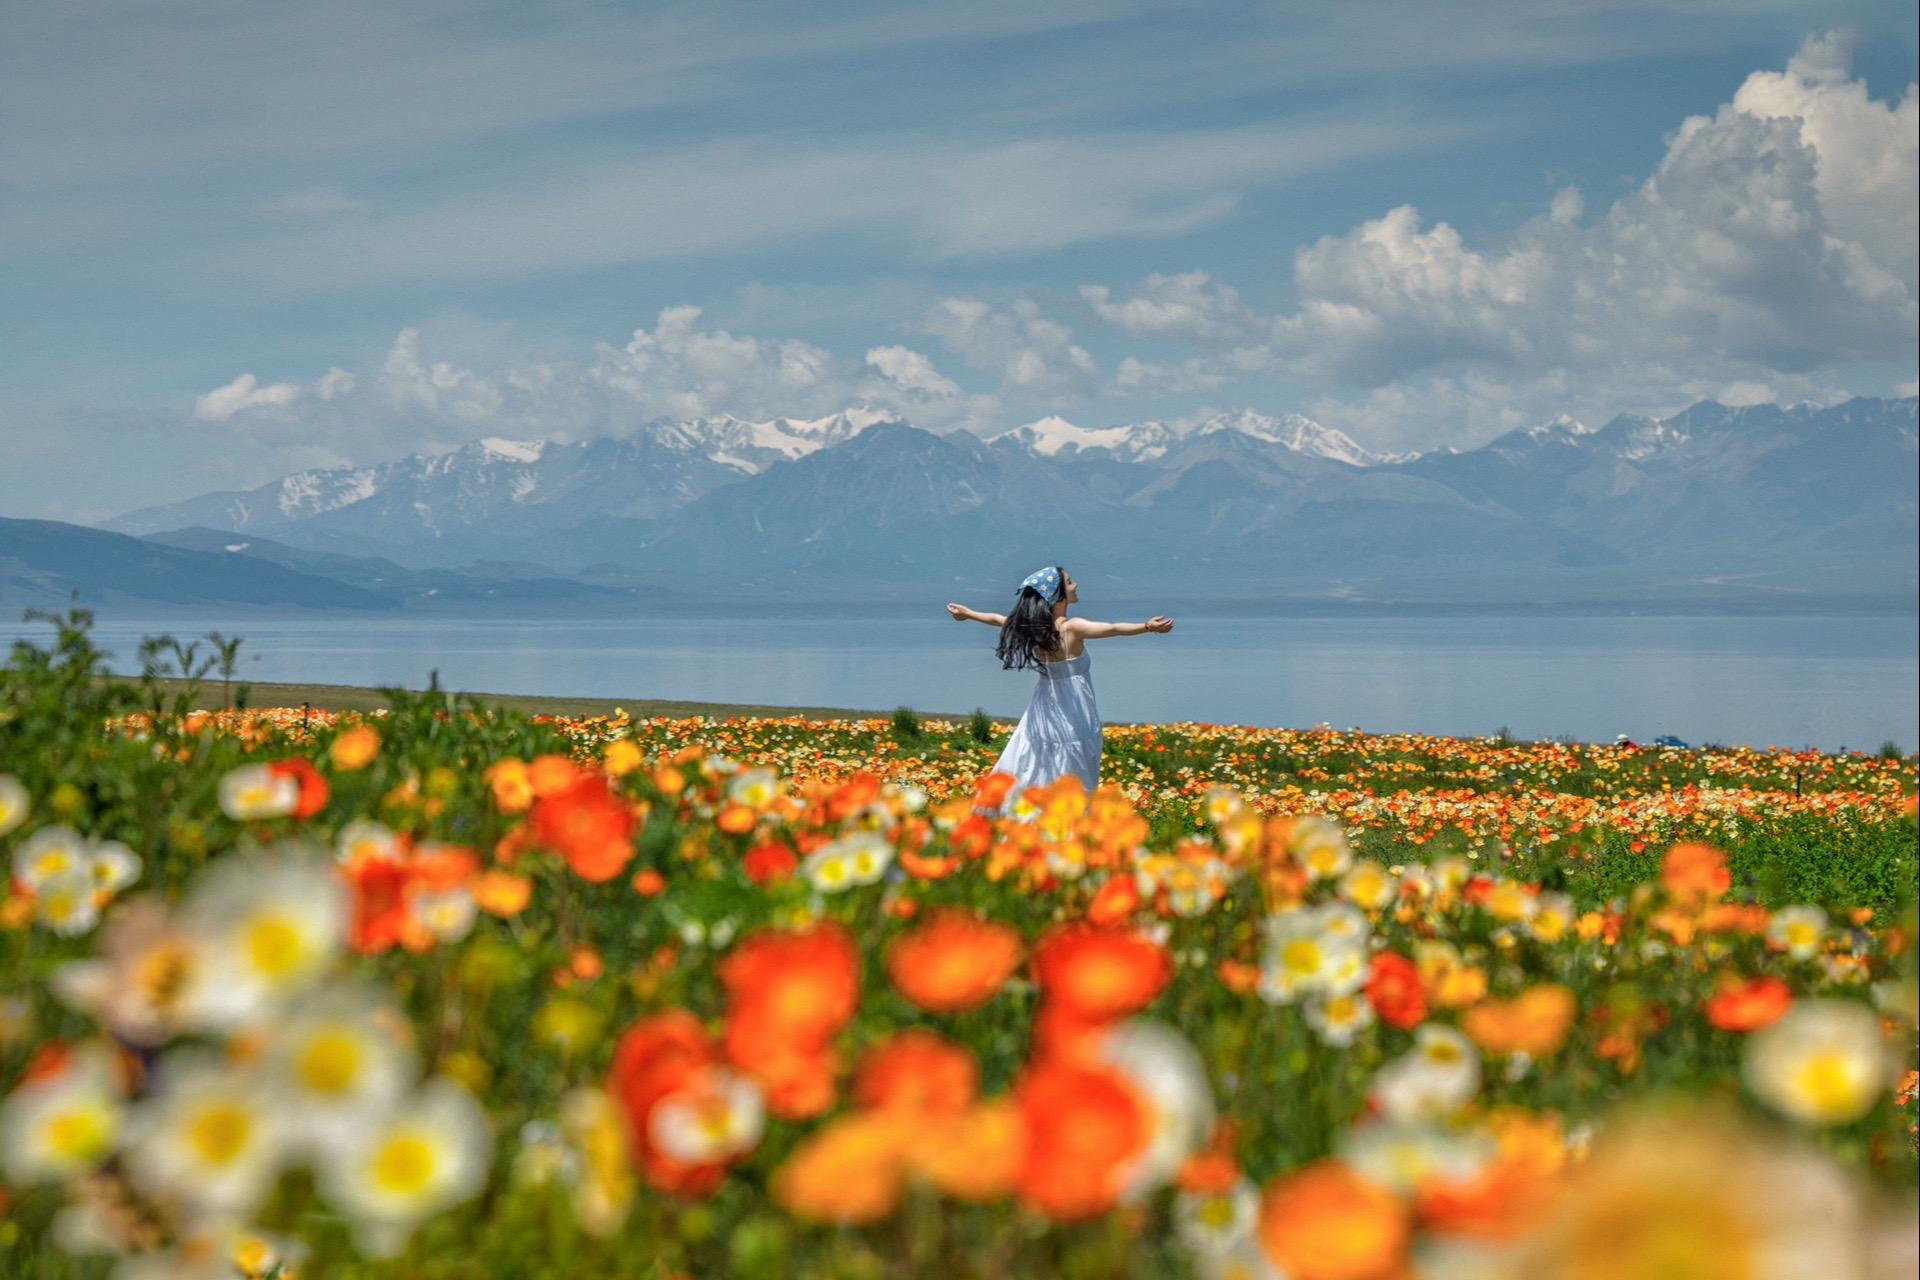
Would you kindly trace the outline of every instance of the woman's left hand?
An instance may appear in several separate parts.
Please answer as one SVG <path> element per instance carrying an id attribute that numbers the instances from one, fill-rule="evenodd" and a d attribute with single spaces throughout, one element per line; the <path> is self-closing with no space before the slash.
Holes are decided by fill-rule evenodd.
<path id="1" fill-rule="evenodd" d="M 1157 615 L 1145 624 L 1148 631 L 1162 633 L 1170 632 L 1174 625 L 1174 619 L 1161 615 Z"/>

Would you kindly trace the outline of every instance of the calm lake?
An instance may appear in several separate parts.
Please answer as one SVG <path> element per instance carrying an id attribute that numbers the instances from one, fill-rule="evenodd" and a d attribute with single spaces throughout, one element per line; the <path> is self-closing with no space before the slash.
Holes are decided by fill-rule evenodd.
<path id="1" fill-rule="evenodd" d="M 1098 706 L 1107 721 L 1177 721 L 1481 735 L 1506 727 L 1517 737 L 1605 741 L 1622 732 L 1642 741 L 1667 733 L 1687 741 L 1873 750 L 1889 739 L 1912 751 L 1920 737 L 1916 620 L 1908 617 L 1397 617 L 1272 619 L 1181 616 L 1173 633 L 1096 641 L 1090 647 Z M 134 672 L 138 638 L 164 630 L 187 638 L 214 629 L 244 637 L 242 679 L 420 687 L 436 669 L 443 687 L 488 692 L 846 707 L 1018 715 L 1035 676 L 1001 670 L 992 653 L 995 631 L 938 614 L 928 618 L 469 620 L 208 619 L 197 623 L 108 616 L 95 624 L 96 641 L 115 655 L 114 669 Z M 15 623 L 7 631 L 44 639 L 50 631 Z"/>

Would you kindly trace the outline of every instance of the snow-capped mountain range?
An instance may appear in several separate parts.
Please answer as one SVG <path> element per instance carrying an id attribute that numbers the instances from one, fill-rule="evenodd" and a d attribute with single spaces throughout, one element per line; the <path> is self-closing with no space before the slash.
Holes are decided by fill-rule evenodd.
<path id="1" fill-rule="evenodd" d="M 219 493 L 128 514 L 107 527 L 139 535 L 190 526 L 271 533 L 357 507 L 441 536 L 463 524 L 492 521 L 494 507 L 577 506 L 583 486 L 594 489 L 591 506 L 601 514 L 638 518 L 670 509 L 732 479 L 763 474 L 772 466 L 843 444 L 878 423 L 898 420 L 889 412 L 861 405 L 818 419 L 778 418 L 757 422 L 727 415 L 651 422 L 629 436 L 574 443 L 485 437 L 446 453 L 414 456 L 374 466 L 302 471 L 251 490 Z M 1301 454 L 1363 467 L 1400 459 L 1373 454 L 1342 434 L 1294 413 L 1275 419 L 1245 410 L 1212 418 L 1182 433 L 1156 421 L 1089 429 L 1052 416 L 986 438 L 1048 458 L 1101 455 L 1125 462 L 1151 463 L 1162 459 L 1181 442 L 1230 431 Z M 354 536 L 343 529 L 337 547 L 351 545 Z"/>
<path id="2" fill-rule="evenodd" d="M 1181 432 L 1162 422 L 1151 421 L 1100 428 L 1086 428 L 1059 417 L 1050 417 L 986 437 L 990 440 L 1011 439 L 1044 456 L 1102 451 L 1125 461 L 1150 462 L 1164 457 L 1176 441 L 1230 431 L 1305 454 L 1361 467 L 1413 458 L 1415 454 L 1381 455 L 1368 450 L 1343 433 L 1293 412 L 1276 418 L 1244 409 L 1210 417 Z"/>
<path id="3" fill-rule="evenodd" d="M 450 452 L 369 466 L 301 472 L 258 487 L 130 513 L 107 527 L 140 536 L 199 529 L 194 546 L 237 544 L 253 536 L 311 552 L 384 558 L 416 570 L 509 560 L 560 572 L 604 571 L 816 591 L 880 571 L 902 581 L 951 578 L 955 555 L 1033 560 L 1036 540 L 1082 562 L 1125 564 L 1130 578 L 1257 592 L 1277 584 L 1345 582 L 1348 595 L 1392 584 L 1494 583 L 1503 591 L 1537 580 L 1632 583 L 1738 579 L 1789 591 L 1854 582 L 1914 590 L 1915 398 L 1784 407 L 1701 404 L 1669 417 L 1620 416 L 1597 428 L 1563 415 L 1469 450 L 1383 456 L 1306 417 L 1237 411 L 1179 427 L 1158 421 L 1087 427 L 1053 416 L 986 436 L 925 431 L 864 405 L 821 418 L 654 420 L 621 437 L 575 442 L 484 437 Z"/>

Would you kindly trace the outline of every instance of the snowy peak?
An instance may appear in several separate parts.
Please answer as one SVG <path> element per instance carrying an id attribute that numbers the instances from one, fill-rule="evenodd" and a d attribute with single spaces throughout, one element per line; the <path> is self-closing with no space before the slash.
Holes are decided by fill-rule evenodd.
<path id="1" fill-rule="evenodd" d="M 1326 427 L 1300 414 L 1291 413 L 1275 418 L 1244 409 L 1211 417 L 1194 429 L 1194 436 L 1202 436 L 1222 431 L 1232 431 L 1301 452 L 1361 467 L 1376 465 L 1389 461 L 1405 461 L 1410 455 L 1397 455 L 1391 458 L 1370 451 L 1336 429 Z"/>
<path id="2" fill-rule="evenodd" d="M 1617 449 L 1619 456 L 1625 460 L 1638 461 L 1669 452 L 1686 444 L 1691 438 L 1689 433 L 1668 420 L 1647 419 L 1629 428 L 1622 437 Z"/>
<path id="3" fill-rule="evenodd" d="M 488 437 L 475 442 L 483 453 L 499 459 L 523 463 L 533 463 L 540 459 L 548 442 L 543 440 L 519 441 L 495 437 Z"/>
<path id="4" fill-rule="evenodd" d="M 1151 461 L 1164 455 L 1173 438 L 1171 432 L 1161 423 L 1152 421 L 1104 428 L 1085 428 L 1057 416 L 1050 416 L 987 438 L 991 440 L 1009 439 L 1042 456 L 1054 457 L 1065 451 L 1071 454 L 1100 450 L 1128 461 Z"/>
<path id="5" fill-rule="evenodd" d="M 310 517 L 361 502 L 375 493 L 381 480 L 377 468 L 344 468 L 332 470 L 311 470 L 284 477 L 274 486 L 273 503 L 282 516 L 294 519 Z"/>
<path id="6" fill-rule="evenodd" d="M 1526 429 L 1527 436 L 1538 439 L 1550 436 L 1581 436 L 1591 434 L 1597 429 L 1588 426 L 1571 416 L 1563 413 L 1545 422 Z"/>
<path id="7" fill-rule="evenodd" d="M 679 421 L 661 420 L 649 425 L 655 439 L 668 447 L 700 454 L 713 461 L 749 474 L 758 474 L 777 461 L 790 461 L 848 440 L 877 423 L 900 420 L 898 414 L 860 405 L 818 419 L 778 418 L 758 422 L 728 415 Z"/>

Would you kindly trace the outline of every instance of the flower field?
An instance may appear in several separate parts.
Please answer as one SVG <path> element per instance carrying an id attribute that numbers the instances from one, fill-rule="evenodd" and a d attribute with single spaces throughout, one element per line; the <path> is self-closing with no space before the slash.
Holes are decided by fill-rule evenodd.
<path id="1" fill-rule="evenodd" d="M 521 718 L 438 693 L 394 695 L 390 712 L 197 711 L 155 682 L 109 683 L 77 614 L 46 648 L 20 645 L 0 677 L 0 960 L 0 1274 L 41 1277 L 1252 1277 L 1335 1280 L 1901 1276 L 1916 1267 L 1915 759 L 1747 750 L 1660 750 L 1186 724 L 1109 727 L 1100 789 L 1065 779 L 996 816 L 1010 779 L 988 773 L 1006 731 L 936 720 Z"/>

